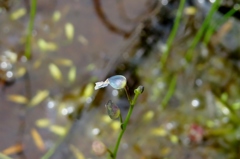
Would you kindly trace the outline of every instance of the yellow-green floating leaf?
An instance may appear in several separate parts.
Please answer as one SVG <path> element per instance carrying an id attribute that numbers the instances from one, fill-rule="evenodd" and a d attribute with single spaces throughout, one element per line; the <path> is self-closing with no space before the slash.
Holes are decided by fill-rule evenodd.
<path id="1" fill-rule="evenodd" d="M 22 67 L 19 67 L 16 72 L 15 75 L 18 79 L 19 78 L 25 75 L 26 73 L 26 68 Z"/>
<path id="2" fill-rule="evenodd" d="M 76 77 L 76 66 L 75 68 L 74 66 L 70 68 L 68 75 L 68 79 L 70 83 L 73 83 L 75 81 Z"/>
<path id="3" fill-rule="evenodd" d="M 45 145 L 43 140 L 41 136 L 36 129 L 32 128 L 34 129 L 31 129 L 31 134 L 35 144 L 39 150 L 44 151 L 45 149 Z"/>
<path id="4" fill-rule="evenodd" d="M 143 120 L 146 121 L 150 121 L 154 116 L 154 112 L 151 110 L 147 112 L 146 112 L 143 117 Z"/>
<path id="5" fill-rule="evenodd" d="M 237 110 L 240 109 L 240 102 L 237 102 L 232 104 L 233 109 Z"/>
<path id="6" fill-rule="evenodd" d="M 167 134 L 166 130 L 164 128 L 160 127 L 161 128 L 155 128 L 151 130 L 151 134 L 158 136 L 166 136 Z"/>
<path id="7" fill-rule="evenodd" d="M 50 120 L 46 118 L 42 118 L 42 119 L 35 120 L 37 121 L 35 122 L 36 126 L 40 127 L 41 128 L 45 128 L 49 126 L 50 126 Z"/>
<path id="8" fill-rule="evenodd" d="M 103 115 L 102 117 L 102 121 L 106 123 L 108 123 L 112 122 L 111 118 L 107 115 Z"/>
<path id="9" fill-rule="evenodd" d="M 39 48 L 43 51 L 56 51 L 58 47 L 57 46 L 56 44 L 52 42 L 48 42 L 43 39 L 39 39 L 37 43 Z"/>
<path id="10" fill-rule="evenodd" d="M 112 129 L 118 131 L 120 128 L 121 127 L 121 123 L 118 121 L 113 121 L 111 125 Z M 109 116 L 109 118 L 110 118 L 110 117 Z"/>
<path id="11" fill-rule="evenodd" d="M 28 101 L 29 100 L 25 97 L 21 95 L 18 95 L 14 94 L 12 95 L 8 95 L 7 98 L 8 100 L 19 104 L 26 104 Z"/>
<path id="12" fill-rule="evenodd" d="M 38 91 L 37 93 L 32 99 L 29 103 L 30 108 L 31 107 L 37 105 L 42 102 L 45 98 L 49 96 L 49 91 L 45 90 L 41 90 L 43 91 Z"/>
<path id="13" fill-rule="evenodd" d="M 86 45 L 88 45 L 88 41 L 84 36 L 80 35 L 79 37 L 78 35 L 78 40 L 81 44 Z"/>
<path id="14" fill-rule="evenodd" d="M 22 8 L 19 9 L 13 12 L 10 16 L 10 17 L 12 20 L 16 20 L 22 17 L 26 14 L 26 9 Z"/>
<path id="15" fill-rule="evenodd" d="M 54 62 L 60 65 L 67 66 L 72 66 L 73 64 L 73 63 L 70 59 L 63 58 L 59 59 L 53 60 L 56 61 Z"/>
<path id="16" fill-rule="evenodd" d="M 184 11 L 185 14 L 188 15 L 195 15 L 197 12 L 197 8 L 190 6 L 191 7 L 186 7 Z"/>
<path id="17" fill-rule="evenodd" d="M 33 65 L 34 68 L 36 69 L 40 67 L 42 63 L 42 61 L 40 60 L 36 60 Z"/>
<path id="18" fill-rule="evenodd" d="M 162 155 L 167 155 L 171 152 L 171 148 L 167 147 L 161 148 L 161 151 L 160 151 Z"/>
<path id="19" fill-rule="evenodd" d="M 70 145 L 70 149 L 74 155 L 76 159 L 85 159 L 85 158 L 82 152 L 79 151 L 74 145 Z"/>
<path id="20" fill-rule="evenodd" d="M 51 63 L 50 65 L 49 63 L 49 70 L 52 77 L 57 81 L 61 81 L 62 77 L 61 71 L 60 70 L 55 64 Z"/>
<path id="21" fill-rule="evenodd" d="M 64 136 L 67 132 L 67 128 L 64 128 L 66 127 L 56 125 L 52 125 L 51 127 L 50 125 L 50 131 L 57 135 L 62 136 Z"/>
<path id="22" fill-rule="evenodd" d="M 68 40 L 72 40 L 74 36 L 74 27 L 71 23 L 67 23 L 65 26 L 65 33 Z"/>
<path id="23" fill-rule="evenodd" d="M 2 151 L 3 154 L 6 155 L 10 155 L 17 154 L 23 152 L 23 145 L 18 143 L 17 143 L 14 145 L 9 147 Z"/>
<path id="24" fill-rule="evenodd" d="M 54 22 L 55 22 L 59 21 L 61 17 L 61 13 L 59 11 L 55 11 L 53 14 L 53 17 L 52 18 Z"/>
<path id="25" fill-rule="evenodd" d="M 91 71 L 95 69 L 96 68 L 95 64 L 91 63 L 92 64 L 89 64 L 86 68 L 87 71 Z"/>
<path id="26" fill-rule="evenodd" d="M 13 63 L 17 62 L 17 53 L 13 52 L 9 50 L 5 50 L 7 51 L 4 51 L 4 53 L 11 62 Z"/>
<path id="27" fill-rule="evenodd" d="M 177 144 L 179 141 L 178 137 L 175 135 L 171 135 L 170 138 L 171 142 L 175 144 Z"/>
<path id="28" fill-rule="evenodd" d="M 85 87 L 83 95 L 85 97 L 89 97 L 93 94 L 94 88 L 94 87 L 93 83 L 90 83 Z"/>

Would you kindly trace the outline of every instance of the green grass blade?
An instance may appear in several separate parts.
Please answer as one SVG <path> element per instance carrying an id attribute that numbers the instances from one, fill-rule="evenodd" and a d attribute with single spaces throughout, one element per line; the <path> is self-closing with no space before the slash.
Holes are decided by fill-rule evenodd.
<path id="1" fill-rule="evenodd" d="M 220 26 L 226 22 L 233 14 L 237 12 L 238 11 L 234 8 L 233 8 L 225 14 L 220 20 L 218 20 L 217 24 Z M 216 25 L 212 27 L 209 27 L 204 38 L 204 43 L 206 46 L 209 42 L 212 35 L 215 29 L 216 31 L 217 27 Z"/>
<path id="2" fill-rule="evenodd" d="M 34 21 L 36 13 L 37 1 L 38 0 L 31 0 L 31 4 L 30 17 L 29 24 L 28 22 L 27 35 L 25 45 L 25 55 L 27 58 L 28 59 L 30 58 L 31 54 L 31 41 L 32 33 L 34 25 Z"/>
<path id="3" fill-rule="evenodd" d="M 185 60 L 186 58 L 187 62 L 190 62 L 192 60 L 193 52 L 197 44 L 198 44 L 204 33 L 204 32 L 209 24 L 213 16 L 213 15 L 217 10 L 220 4 L 221 0 L 216 0 L 211 7 L 211 8 L 201 27 L 194 38 L 192 43 L 191 43 L 190 47 L 187 52 L 185 56 Z"/>
<path id="4" fill-rule="evenodd" d="M 175 37 L 180 24 L 180 22 L 182 15 L 184 7 L 185 1 L 187 0 L 181 0 L 177 11 L 176 19 L 175 19 L 173 28 L 167 41 L 167 47 L 165 51 L 163 52 L 160 63 L 162 69 L 164 67 L 168 57 L 170 49 L 171 46 Z"/>

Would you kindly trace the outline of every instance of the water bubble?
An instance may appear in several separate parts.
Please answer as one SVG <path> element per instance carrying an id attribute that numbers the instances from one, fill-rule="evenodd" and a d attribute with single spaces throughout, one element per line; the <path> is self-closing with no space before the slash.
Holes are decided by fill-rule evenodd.
<path id="1" fill-rule="evenodd" d="M 199 107 L 200 103 L 199 100 L 195 99 L 194 100 L 193 99 L 191 103 L 192 105 L 192 106 L 196 108 Z"/>
<path id="2" fill-rule="evenodd" d="M 195 82 L 197 86 L 201 86 L 203 83 L 204 82 L 200 79 L 197 79 Z"/>
<path id="3" fill-rule="evenodd" d="M 162 5 L 167 5 L 169 3 L 168 0 L 162 0 Z"/>
<path id="4" fill-rule="evenodd" d="M 47 107 L 50 109 L 54 108 L 56 104 L 55 101 L 51 100 L 47 102 Z"/>
<path id="5" fill-rule="evenodd" d="M 7 71 L 6 74 L 7 79 L 12 79 L 13 77 L 13 72 L 11 71 Z"/>
<path id="6" fill-rule="evenodd" d="M 175 128 L 176 127 L 176 123 L 174 122 L 170 122 L 166 124 L 166 128 L 167 130 L 171 130 Z"/>
<path id="7" fill-rule="evenodd" d="M 68 114 L 69 114 L 73 113 L 74 109 L 74 107 L 72 106 L 68 106 L 70 107 L 67 107 Z"/>
<path id="8" fill-rule="evenodd" d="M 1 70 L 5 70 L 3 71 L 10 70 L 12 68 L 12 64 L 10 62 L 4 61 L 0 63 L 0 66 Z"/>
<path id="9" fill-rule="evenodd" d="M 112 93 L 113 96 L 117 96 L 119 94 L 117 90 L 113 90 Z"/>
<path id="10" fill-rule="evenodd" d="M 114 104 L 110 99 L 107 104 L 105 106 L 107 110 L 107 112 L 109 116 L 111 119 L 115 119 L 119 118 L 120 114 L 120 110 L 118 106 Z"/>
<path id="11" fill-rule="evenodd" d="M 107 80 L 109 80 L 109 84 L 115 89 L 121 89 L 125 87 L 127 82 L 126 78 L 124 76 L 120 75 L 116 75 L 111 77 Z"/>
<path id="12" fill-rule="evenodd" d="M 86 103 L 90 104 L 92 102 L 92 98 L 91 97 L 87 97 L 86 99 Z"/>
<path id="13" fill-rule="evenodd" d="M 100 133 L 100 129 L 99 128 L 96 128 L 92 129 L 92 134 L 95 135 L 99 135 Z"/>
<path id="14" fill-rule="evenodd" d="M 128 149 L 129 147 L 130 146 L 126 143 L 123 143 L 122 145 L 123 149 Z"/>
<path id="15" fill-rule="evenodd" d="M 68 110 L 65 108 L 64 107 L 61 111 L 62 115 L 66 116 L 67 114 L 68 116 Z"/>

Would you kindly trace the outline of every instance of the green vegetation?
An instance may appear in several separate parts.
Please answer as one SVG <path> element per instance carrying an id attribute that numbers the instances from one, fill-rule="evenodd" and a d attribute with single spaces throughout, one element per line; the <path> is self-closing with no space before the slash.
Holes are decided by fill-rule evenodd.
<path id="1" fill-rule="evenodd" d="M 31 4 L 30 15 L 27 31 L 27 33 L 25 45 L 25 57 L 26 55 L 27 59 L 30 59 L 31 55 L 31 51 L 32 39 L 32 34 L 34 26 L 34 22 L 36 14 L 37 4 L 37 0 L 31 0 Z"/>

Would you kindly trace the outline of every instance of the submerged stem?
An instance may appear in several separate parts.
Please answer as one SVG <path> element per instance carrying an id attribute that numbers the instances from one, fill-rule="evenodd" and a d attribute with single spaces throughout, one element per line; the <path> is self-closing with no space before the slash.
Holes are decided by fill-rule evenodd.
<path id="1" fill-rule="evenodd" d="M 168 104 L 168 103 L 174 92 L 176 85 L 177 80 L 177 76 L 176 75 L 170 78 L 173 78 L 171 79 L 169 87 L 166 94 L 161 103 L 162 107 L 162 109 L 165 109 L 167 104 Z"/>
<path id="2" fill-rule="evenodd" d="M 177 9 L 177 14 L 176 19 L 175 19 L 173 28 L 167 41 L 167 47 L 165 51 L 163 52 L 160 63 L 162 69 L 164 67 L 167 60 L 169 54 L 170 48 L 172 44 L 176 34 L 179 27 L 180 22 L 182 15 L 184 7 L 185 1 L 187 0 L 181 0 L 179 6 L 178 11 Z"/>
<path id="3" fill-rule="evenodd" d="M 37 0 L 31 0 L 31 4 L 30 17 L 29 24 L 28 22 L 27 34 L 25 46 L 25 55 L 27 58 L 28 59 L 30 58 L 31 54 L 31 40 L 32 34 L 34 23 L 35 16 L 36 14 Z"/>
<path id="4" fill-rule="evenodd" d="M 111 150 L 107 148 L 107 152 L 109 153 L 112 158 L 113 156 L 113 154 Z"/>
<path id="5" fill-rule="evenodd" d="M 124 89 L 129 102 L 130 104 L 131 102 L 130 96 L 126 85 L 124 88 Z"/>
<path id="6" fill-rule="evenodd" d="M 190 47 L 185 56 L 186 61 L 189 62 L 192 60 L 193 52 L 198 43 L 202 37 L 206 28 L 207 28 L 214 14 L 217 10 L 220 4 L 221 0 L 216 0 L 213 4 L 210 10 L 201 27 L 198 31 L 191 44 Z"/>

